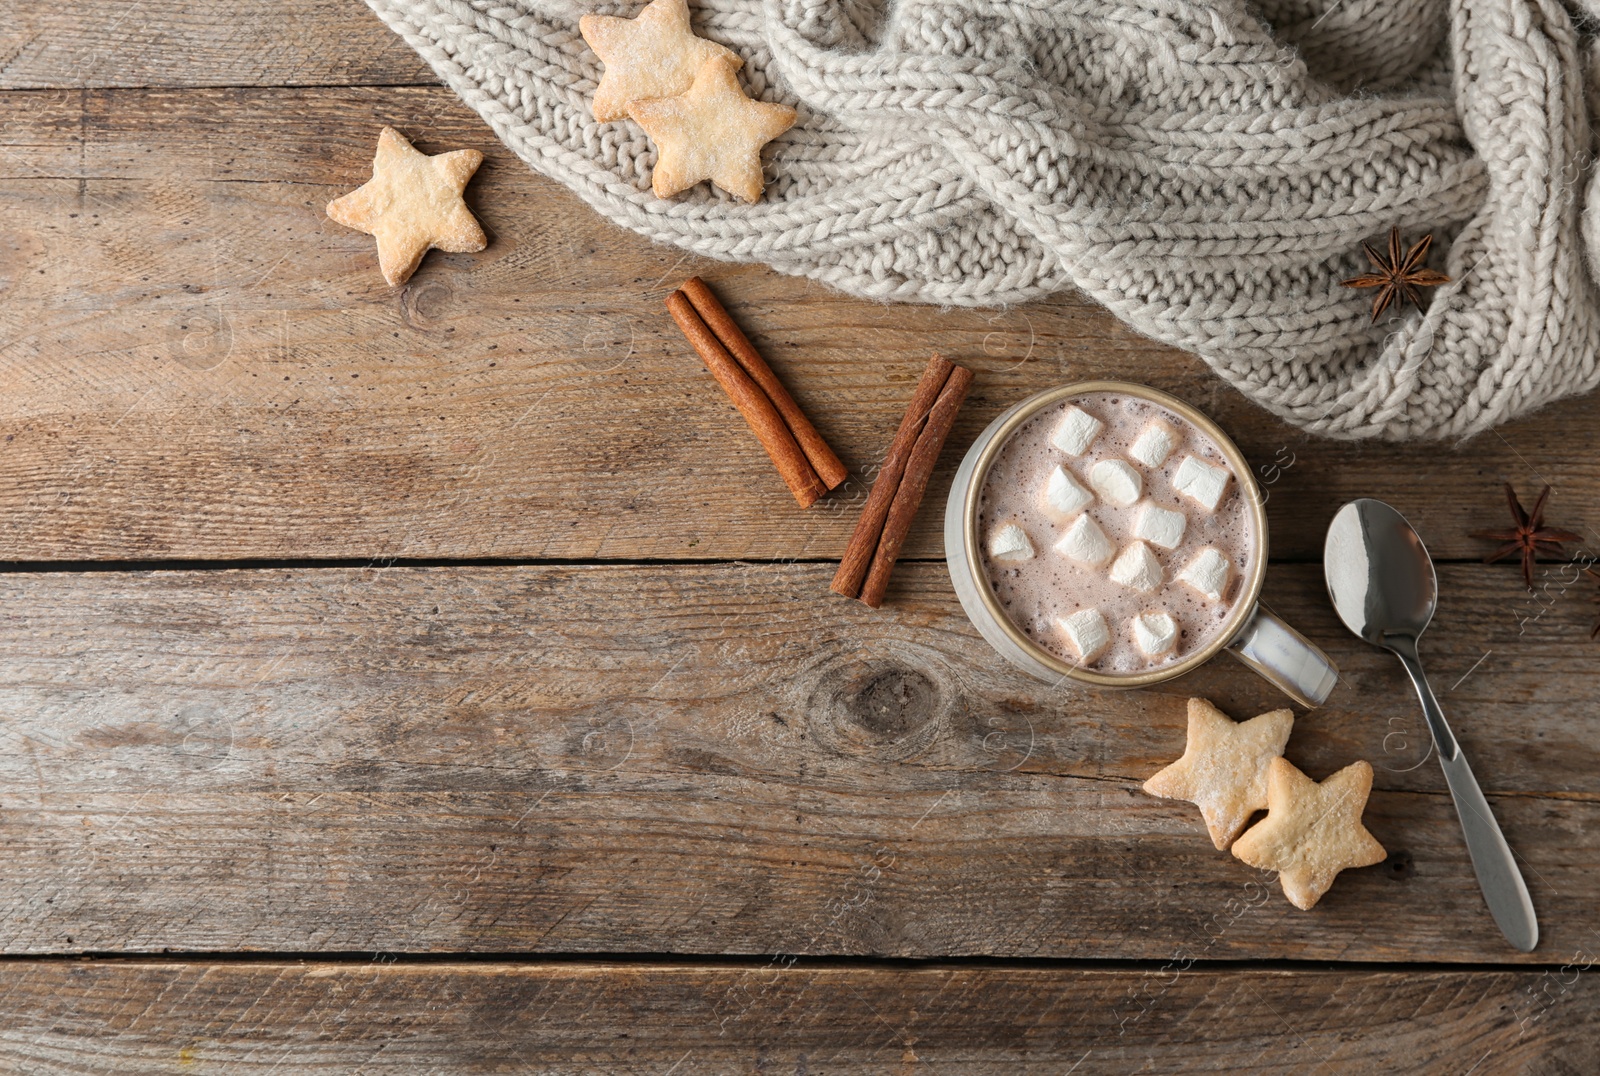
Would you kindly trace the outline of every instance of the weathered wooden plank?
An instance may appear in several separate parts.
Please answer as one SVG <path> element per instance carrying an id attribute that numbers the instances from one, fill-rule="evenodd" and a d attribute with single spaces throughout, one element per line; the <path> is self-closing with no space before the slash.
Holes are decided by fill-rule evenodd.
<path id="1" fill-rule="evenodd" d="M 438 79 L 424 62 L 358 0 L 200 0 L 107 0 L 91 5 L 68 6 L 41 0 L 8 0 L 5 18 L 0 23 L 0 89 L 127 86 L 251 86 L 437 83 Z"/>
<path id="2" fill-rule="evenodd" d="M 1276 567 L 1267 581 L 1273 606 L 1330 648 L 1347 680 L 1327 708 L 1300 720 L 1288 756 L 1317 777 L 1364 756 L 1379 767 L 1367 825 L 1395 856 L 1392 866 L 1348 873 L 1312 914 L 1296 912 L 1256 873 L 1210 847 L 1192 807 L 1144 797 L 1137 785 L 1182 749 L 1185 697 L 1203 693 L 1241 717 L 1279 703 L 1268 687 L 1229 661 L 1159 691 L 1094 693 L 1039 684 L 999 666 L 956 607 L 940 564 L 906 565 L 882 614 L 826 594 L 830 564 L 33 574 L 0 576 L 0 730 L 0 951 L 245 949 L 1069 956 L 1176 958 L 1297 956 L 1391 960 L 1511 959 L 1482 906 L 1441 776 L 1421 750 L 1422 726 L 1397 664 L 1336 628 L 1314 566 Z M 1596 697 L 1584 608 L 1573 602 L 1520 630 L 1494 579 L 1474 565 L 1445 569 L 1447 600 L 1424 649 L 1467 750 L 1527 871 L 1547 943 L 1532 960 L 1590 943 L 1600 872 L 1600 777 L 1586 719 Z"/>
<path id="3" fill-rule="evenodd" d="M 1587 1071 L 1600 1039 L 1600 996 L 1588 951 L 1559 969 L 1496 972 L 1142 969 L 935 966 L 903 968 L 796 965 L 522 964 L 349 964 L 154 962 L 0 962 L 0 1067 L 47 1076 L 112 1072 L 128 1075 L 180 1072 L 646 1073 L 958 1071 L 964 1073 L 1338 1073 L 1443 1072 L 1547 1073 Z"/>
<path id="4" fill-rule="evenodd" d="M 719 267 L 609 226 L 559 187 L 531 174 L 444 88 L 376 90 L 107 91 L 0 95 L 0 519 L 0 559 L 331 557 L 785 558 L 838 556 L 863 495 L 860 482 L 806 514 L 794 507 L 766 458 L 660 308 L 666 290 L 693 271 L 710 277 L 848 465 L 867 475 L 886 447 L 926 354 L 937 349 L 978 369 L 978 382 L 906 554 L 939 557 L 938 510 L 959 451 L 994 414 L 1028 392 L 1078 378 L 1109 375 L 1148 381 L 1211 409 L 1262 468 L 1278 467 L 1269 505 L 1277 556 L 1316 557 L 1333 506 L 1352 495 L 1382 495 L 1412 514 L 1439 555 L 1476 557 L 1486 546 L 1464 535 L 1502 517 L 1499 480 L 1556 485 L 1551 518 L 1596 538 L 1600 465 L 1573 447 L 1600 442 L 1600 417 L 1591 400 L 1572 401 L 1463 446 L 1351 446 L 1307 439 L 1243 400 L 1193 358 L 1139 339 L 1103 312 L 1070 295 L 1002 312 L 862 303 L 758 267 Z M 469 196 L 494 238 L 482 255 L 432 255 L 408 287 L 389 290 L 376 273 L 370 239 L 327 222 L 323 203 L 365 179 L 377 124 L 394 123 L 430 149 L 474 144 L 490 154 Z"/>

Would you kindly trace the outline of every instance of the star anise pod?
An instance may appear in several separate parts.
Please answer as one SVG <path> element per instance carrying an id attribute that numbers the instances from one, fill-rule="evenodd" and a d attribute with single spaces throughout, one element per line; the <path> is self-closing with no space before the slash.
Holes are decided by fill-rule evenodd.
<path id="1" fill-rule="evenodd" d="M 1525 510 L 1516 496 L 1512 486 L 1508 481 L 1505 485 L 1506 498 L 1516 526 L 1511 530 L 1491 532 L 1475 532 L 1470 536 L 1507 543 L 1484 558 L 1484 564 L 1493 563 L 1513 554 L 1520 554 L 1525 583 L 1529 589 L 1533 589 L 1533 566 L 1538 555 L 1544 553 L 1556 556 L 1566 556 L 1560 543 L 1581 540 L 1581 536 L 1566 530 L 1545 526 L 1543 522 L 1544 507 L 1552 488 L 1547 484 L 1530 512 Z"/>
<path id="2" fill-rule="evenodd" d="M 1421 308 L 1420 287 L 1433 287 L 1450 282 L 1449 276 L 1423 267 L 1433 239 L 1430 233 L 1403 254 L 1398 228 L 1393 228 L 1389 238 L 1387 258 L 1369 243 L 1363 242 L 1363 249 L 1375 268 L 1375 272 L 1342 281 L 1341 286 L 1349 288 L 1379 288 L 1373 302 L 1372 315 L 1373 324 L 1397 299 Z"/>

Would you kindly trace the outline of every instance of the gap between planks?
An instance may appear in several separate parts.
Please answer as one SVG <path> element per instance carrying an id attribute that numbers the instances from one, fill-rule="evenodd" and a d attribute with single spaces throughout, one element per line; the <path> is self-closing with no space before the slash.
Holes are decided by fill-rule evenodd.
<path id="1" fill-rule="evenodd" d="M 983 970 L 1059 973 L 1082 971 L 1162 972 L 1172 964 L 1171 958 L 947 956 L 917 958 L 814 954 L 691 954 L 664 952 L 580 952 L 570 953 L 354 951 L 188 950 L 137 952 L 110 951 L 0 954 L 0 974 L 10 965 L 67 964 L 146 965 L 339 966 L 428 967 L 453 966 L 534 970 L 543 968 L 760 970 L 772 968 L 774 958 L 781 958 L 784 969 L 806 970 L 911 971 Z M 1573 965 L 1570 957 L 1531 962 L 1447 961 L 1382 962 L 1369 960 L 1273 958 L 1196 958 L 1186 966 L 1208 974 L 1264 972 L 1334 972 L 1354 974 L 1486 974 L 1560 971 Z"/>

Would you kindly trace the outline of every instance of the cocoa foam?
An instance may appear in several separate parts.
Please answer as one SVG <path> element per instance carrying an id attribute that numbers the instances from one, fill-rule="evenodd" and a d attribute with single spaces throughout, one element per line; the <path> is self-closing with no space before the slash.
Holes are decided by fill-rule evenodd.
<path id="1" fill-rule="evenodd" d="M 1020 563 L 981 556 L 989 583 L 1007 618 L 1035 643 L 1061 660 L 1106 674 L 1134 674 L 1173 665 L 1208 645 L 1223 627 L 1238 599 L 1242 579 L 1252 570 L 1257 541 L 1250 512 L 1237 476 L 1215 440 L 1173 411 L 1157 403 L 1121 393 L 1101 392 L 1074 397 L 1045 408 L 1016 430 L 994 457 L 979 494 L 979 536 L 984 545 L 1000 526 L 1012 521 L 1024 529 L 1037 553 Z M 1139 503 L 1122 508 L 1097 497 L 1085 510 L 1119 551 L 1135 540 L 1134 522 L 1145 500 L 1182 512 L 1188 521 L 1181 540 L 1173 550 L 1149 546 L 1163 568 L 1163 584 L 1147 595 L 1112 581 L 1106 565 L 1095 569 L 1074 562 L 1053 549 L 1073 519 L 1050 513 L 1043 495 L 1050 472 L 1059 465 L 1086 487 L 1093 466 L 1106 459 L 1131 462 L 1144 479 Z M 1172 479 L 1187 455 L 1227 469 L 1233 477 L 1213 514 L 1176 492 Z M 1232 564 L 1231 578 L 1220 602 L 1210 602 L 1176 579 L 1179 572 L 1207 545 L 1219 550 Z M 1090 605 L 1100 610 L 1110 628 L 1111 642 L 1095 659 L 1081 663 L 1056 621 Z M 1138 614 L 1161 611 L 1172 615 L 1179 628 L 1175 649 L 1160 657 L 1148 658 L 1136 646 L 1131 622 Z M 1070 456 L 1051 444 L 1050 436 L 1069 407 L 1077 407 L 1105 424 L 1083 455 Z M 1129 455 L 1134 443 L 1154 419 L 1164 422 L 1176 433 L 1176 443 L 1160 466 L 1147 466 Z"/>

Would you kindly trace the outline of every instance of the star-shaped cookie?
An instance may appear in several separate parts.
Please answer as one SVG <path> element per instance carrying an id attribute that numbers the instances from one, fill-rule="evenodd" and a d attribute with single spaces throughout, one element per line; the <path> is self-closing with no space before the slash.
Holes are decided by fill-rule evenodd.
<path id="1" fill-rule="evenodd" d="M 652 175 L 652 188 L 657 197 L 668 198 L 706 179 L 749 203 L 759 200 L 764 187 L 760 152 L 766 143 L 790 128 L 797 118 L 795 110 L 787 106 L 752 100 L 745 96 L 735 77 L 737 65 L 725 58 L 713 58 L 704 62 L 688 91 L 676 97 L 635 101 L 627 111 L 655 141 L 659 157 Z"/>
<path id="2" fill-rule="evenodd" d="M 629 104 L 639 100 L 674 96 L 687 92 L 704 62 L 715 57 L 725 57 L 736 69 L 743 61 L 727 48 L 693 35 L 687 0 L 654 0 L 634 19 L 588 14 L 578 20 L 582 36 L 606 66 L 591 105 L 597 122 L 609 122 L 626 117 Z"/>
<path id="3" fill-rule="evenodd" d="M 416 150 L 398 131 L 386 126 L 380 132 L 371 181 L 328 204 L 327 213 L 332 220 L 376 237 L 380 267 L 386 282 L 395 286 L 409 279 L 428 249 L 435 248 L 450 252 L 472 252 L 484 249 L 487 242 L 482 229 L 462 199 L 464 188 L 483 160 L 481 152 L 467 148 L 430 157 Z"/>
<path id="4" fill-rule="evenodd" d="M 1293 711 L 1283 709 L 1268 712 L 1238 724 L 1230 719 L 1207 700 L 1193 697 L 1188 704 L 1188 727 L 1186 748 L 1182 757 L 1150 778 L 1143 787 L 1149 795 L 1191 801 L 1200 809 L 1216 849 L 1225 849 L 1239 835 L 1254 812 L 1267 806 L 1268 762 L 1282 754 L 1293 724 Z"/>
<path id="5" fill-rule="evenodd" d="M 1282 758 L 1274 758 L 1269 771 L 1267 816 L 1232 844 L 1232 854 L 1253 867 L 1277 871 L 1286 897 L 1303 911 L 1312 908 L 1344 868 L 1374 865 L 1386 858 L 1386 851 L 1360 822 L 1371 789 L 1373 770 L 1367 761 L 1356 761 L 1318 784 Z"/>

